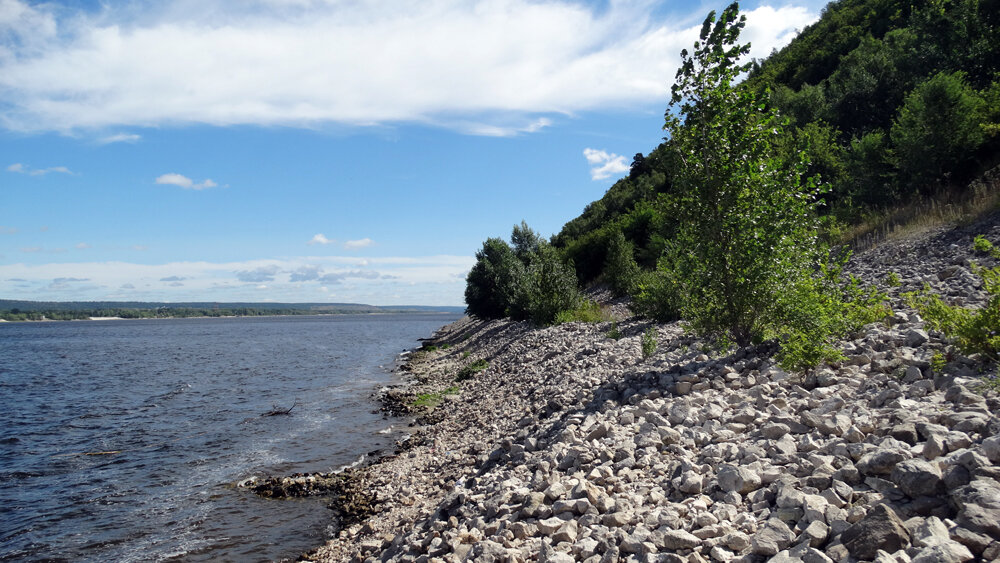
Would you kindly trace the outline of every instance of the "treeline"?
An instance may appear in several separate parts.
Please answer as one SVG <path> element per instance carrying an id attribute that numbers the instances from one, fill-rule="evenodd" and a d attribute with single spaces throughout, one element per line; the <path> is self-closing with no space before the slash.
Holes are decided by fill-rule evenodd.
<path id="1" fill-rule="evenodd" d="M 0 319 L 11 321 L 46 320 L 80 320 L 92 317 L 119 317 L 129 319 L 205 317 L 251 316 L 322 315 L 345 314 L 404 313 L 430 313 L 434 312 L 461 313 L 462 307 L 405 306 L 380 306 L 346 303 L 238 303 L 184 302 L 173 303 L 128 301 L 118 302 L 86 301 L 64 302 L 47 302 L 8 300 L 0 300 Z"/>
<path id="2" fill-rule="evenodd" d="M 324 312 L 292 308 L 257 309 L 245 307 L 237 308 L 201 308 L 179 307 L 163 307 L 154 309 L 132 308 L 111 308 L 66 310 L 46 309 L 23 311 L 18 308 L 0 310 L 0 319 L 8 321 L 73 320 L 84 320 L 94 317 L 119 317 L 125 319 L 212 317 L 290 315 L 307 315 L 324 314 Z M 330 311 L 325 314 L 335 314 Z"/>
<path id="3" fill-rule="evenodd" d="M 781 361 L 789 368 L 804 369 L 837 356 L 833 344 L 843 335 L 885 314 L 884 296 L 840 272 L 846 257 L 828 244 L 842 226 L 888 206 L 942 190 L 956 190 L 997 163 L 1000 126 L 998 1 L 933 1 L 914 6 L 895 0 L 843 0 L 829 4 L 819 21 L 766 61 L 744 63 L 749 46 L 738 41 L 744 22 L 736 4 L 708 17 L 692 50 L 684 50 L 665 118 L 666 140 L 647 156 L 636 154 L 629 173 L 548 242 L 533 235 L 525 247 L 526 224 L 514 228 L 510 244 L 498 239 L 487 240 L 467 281 L 468 313 L 486 318 L 509 317 L 545 323 L 568 319 L 582 303 L 576 286 L 600 281 L 633 299 L 633 308 L 655 320 L 685 319 L 691 328 L 722 346 L 779 340 Z"/>

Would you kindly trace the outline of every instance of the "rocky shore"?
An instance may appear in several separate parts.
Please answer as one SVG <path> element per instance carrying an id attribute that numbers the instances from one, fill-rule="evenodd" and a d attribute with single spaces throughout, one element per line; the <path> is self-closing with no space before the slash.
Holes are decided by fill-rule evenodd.
<path id="1" fill-rule="evenodd" d="M 680 323 L 656 325 L 630 316 L 625 304 L 612 305 L 617 323 L 569 324 L 538 329 L 525 323 L 464 319 L 440 330 L 425 349 L 413 353 L 405 367 L 410 385 L 385 393 L 384 404 L 417 415 L 413 436 L 393 455 L 336 479 L 351 483 L 335 495 L 346 525 L 336 538 L 302 558 L 311 561 L 662 561 L 674 562 L 795 561 L 955 562 L 1000 559 L 1000 400 L 983 383 L 997 368 L 978 359 L 951 354 L 943 367 L 930 361 L 949 344 L 903 303 L 900 294 L 930 284 L 938 293 L 970 306 L 984 303 L 980 280 L 970 272 L 971 242 L 976 233 L 1000 243 L 1000 216 L 967 227 L 932 231 L 885 243 L 853 257 L 848 270 L 890 292 L 894 315 L 841 343 L 846 360 L 804 375 L 785 372 L 775 364 L 772 345 L 717 353 L 686 333 Z M 659 335 L 657 352 L 644 359 L 639 341 L 649 326 Z M 900 277 L 898 287 L 885 287 L 891 271 Z M 484 359 L 485 370 L 462 369 Z"/>

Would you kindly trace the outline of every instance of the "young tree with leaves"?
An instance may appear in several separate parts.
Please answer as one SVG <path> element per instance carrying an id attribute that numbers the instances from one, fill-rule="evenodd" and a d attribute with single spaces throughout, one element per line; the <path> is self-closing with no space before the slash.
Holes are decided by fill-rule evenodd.
<path id="1" fill-rule="evenodd" d="M 737 43 L 745 19 L 734 2 L 716 18 L 713 11 L 706 19 L 692 53 L 684 49 L 665 123 L 672 158 L 673 192 L 668 204 L 673 215 L 681 219 L 667 252 L 667 267 L 675 269 L 682 294 L 682 314 L 698 331 L 743 345 L 768 337 L 788 287 L 809 275 L 818 255 L 814 210 L 819 192 L 816 179 L 803 177 L 809 163 L 803 150 L 776 150 L 785 134 L 783 123 L 749 88 L 739 88 L 735 82 L 750 66 L 739 62 L 749 51 L 749 44 Z"/>

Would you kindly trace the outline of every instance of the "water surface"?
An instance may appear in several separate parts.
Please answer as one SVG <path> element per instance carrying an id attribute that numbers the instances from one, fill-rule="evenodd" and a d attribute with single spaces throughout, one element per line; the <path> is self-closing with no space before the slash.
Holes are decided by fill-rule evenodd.
<path id="1" fill-rule="evenodd" d="M 370 392 L 395 380 L 388 370 L 397 354 L 458 316 L 435 314 L 410 314 L 26 323 L 0 323 L 0 555 L 0 560 L 135 561 L 259 561 L 293 557 L 320 544 L 330 532 L 331 514 L 318 499 L 278 501 L 262 499 L 227 484 L 254 475 L 335 470 L 374 450 L 389 449 L 406 429 L 400 422 L 373 413 Z M 259 416 L 275 408 L 295 405 L 289 416 Z"/>

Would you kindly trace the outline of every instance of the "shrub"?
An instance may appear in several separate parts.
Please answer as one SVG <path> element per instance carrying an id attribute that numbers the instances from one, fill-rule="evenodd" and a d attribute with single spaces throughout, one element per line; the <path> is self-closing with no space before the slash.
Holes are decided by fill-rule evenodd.
<path id="1" fill-rule="evenodd" d="M 678 320 L 681 300 L 680 290 L 677 280 L 673 277 L 673 272 L 665 262 L 661 263 L 655 271 L 642 273 L 637 284 L 637 292 L 633 298 L 632 309 L 639 315 L 661 322 Z"/>
<path id="2" fill-rule="evenodd" d="M 606 334 L 607 337 L 614 340 L 618 340 L 624 337 L 618 326 L 617 322 L 613 322 L 610 330 Z"/>
<path id="3" fill-rule="evenodd" d="M 606 280 L 611 287 L 616 296 L 632 295 L 637 290 L 640 273 L 640 269 L 635 259 L 632 244 L 627 241 L 622 231 L 616 229 L 609 239 L 606 262 L 604 268 L 604 275 Z"/>
<path id="4" fill-rule="evenodd" d="M 591 300 L 582 300 L 578 306 L 574 309 L 561 311 L 556 315 L 555 324 L 561 324 L 569 322 L 578 322 L 595 323 L 609 320 L 607 314 L 604 312 L 599 304 Z"/>
<path id="5" fill-rule="evenodd" d="M 859 330 L 865 325 L 885 317 L 891 312 L 886 303 L 886 295 L 873 288 L 863 289 L 858 279 L 852 276 L 844 277 L 841 271 L 849 256 L 845 254 L 841 259 L 821 264 L 820 275 L 803 278 L 781 295 L 777 313 L 777 326 L 771 329 L 769 336 L 778 338 L 782 346 L 776 358 L 784 369 L 798 371 L 810 369 L 822 362 L 841 359 L 843 355 L 836 346 L 842 336 Z"/>
<path id="6" fill-rule="evenodd" d="M 475 374 L 488 368 L 488 363 L 484 358 L 470 363 L 460 369 L 456 376 L 456 381 L 464 381 L 469 379 L 475 375 Z"/>
<path id="7" fill-rule="evenodd" d="M 581 299 L 574 268 L 563 263 L 557 250 L 547 243 L 542 243 L 533 257 L 523 284 L 520 300 L 527 317 L 539 325 L 548 325 L 554 323 L 559 312 L 576 309 Z"/>
<path id="8" fill-rule="evenodd" d="M 518 320 L 529 319 L 540 325 L 552 324 L 560 312 L 574 309 L 581 300 L 573 265 L 564 263 L 558 250 L 543 240 L 523 222 L 512 230 L 513 247 L 498 237 L 488 239 L 476 256 L 477 261 L 468 275 L 465 296 L 468 314 L 482 318 L 489 319 L 508 317 Z"/>
<path id="9" fill-rule="evenodd" d="M 989 296 L 986 306 L 979 309 L 971 309 L 947 304 L 927 286 L 920 292 L 907 294 L 908 302 L 924 317 L 928 326 L 944 333 L 950 338 L 954 338 L 959 349 L 966 354 L 980 353 L 995 361 L 1000 360 L 1000 266 L 985 268 L 973 262 L 973 272 L 983 280 L 984 288 Z M 977 236 L 974 243 L 974 249 L 981 252 L 986 252 L 994 258 L 1000 260 L 1000 250 L 982 236 Z"/>
<path id="10" fill-rule="evenodd" d="M 643 333 L 641 341 L 641 349 L 643 360 L 647 359 L 653 355 L 658 347 L 656 327 L 650 327 Z"/>

